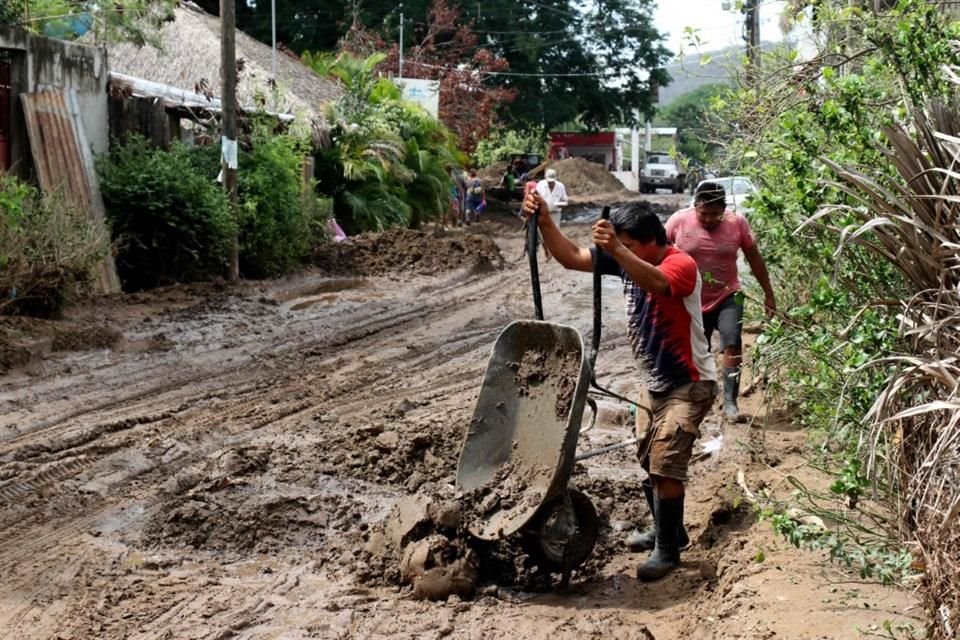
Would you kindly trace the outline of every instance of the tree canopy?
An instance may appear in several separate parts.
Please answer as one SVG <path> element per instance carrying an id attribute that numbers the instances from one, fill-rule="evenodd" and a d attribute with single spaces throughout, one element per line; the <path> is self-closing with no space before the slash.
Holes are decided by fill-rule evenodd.
<path id="1" fill-rule="evenodd" d="M 656 120 L 659 125 L 677 127 L 678 131 L 678 139 L 677 150 L 685 157 L 698 164 L 707 164 L 719 146 L 709 121 L 712 99 L 732 92 L 732 86 L 720 83 L 713 83 L 701 86 L 687 93 L 680 95 L 659 111 Z"/>
<path id="2" fill-rule="evenodd" d="M 670 56 L 652 22 L 653 0 L 600 0 L 586 5 L 575 0 L 487 0 L 481 3 L 452 0 L 451 7 L 459 10 L 478 37 L 475 49 L 487 49 L 510 66 L 502 71 L 486 72 L 493 84 L 517 94 L 515 100 L 500 107 L 501 114 L 512 122 L 552 128 L 575 119 L 592 128 L 633 122 L 635 110 L 643 116 L 653 114 L 650 83 L 662 85 L 670 79 L 661 68 Z M 361 4 L 334 0 L 277 0 L 277 39 L 298 55 L 306 51 L 332 51 L 355 22 L 375 32 L 387 42 L 399 42 L 399 13 L 404 13 L 404 47 L 421 45 L 430 27 L 430 0 L 408 0 L 400 5 L 394 0 L 367 0 Z M 237 3 L 237 27 L 266 43 L 271 39 L 271 6 L 266 0 L 248 0 Z M 216 14 L 218 0 L 200 0 L 199 5 Z M 413 69 L 405 67 L 405 76 L 432 77 Z"/>
<path id="3" fill-rule="evenodd" d="M 0 24 L 7 24 L 44 35 L 64 39 L 74 39 L 93 31 L 99 40 L 120 40 L 129 41 L 141 46 L 149 42 L 156 31 L 163 23 L 172 19 L 176 0 L 116 0 L 110 3 L 101 3 L 91 0 L 4 0 L 0 5 Z"/>

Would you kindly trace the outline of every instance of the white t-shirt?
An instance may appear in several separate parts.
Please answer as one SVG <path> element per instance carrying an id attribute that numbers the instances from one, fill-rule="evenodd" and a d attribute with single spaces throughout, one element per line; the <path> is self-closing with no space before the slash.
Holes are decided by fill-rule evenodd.
<path id="1" fill-rule="evenodd" d="M 541 198 L 547 203 L 548 209 L 551 214 L 560 214 L 560 209 L 557 204 L 566 204 L 567 200 L 567 195 L 564 184 L 559 181 L 555 181 L 552 191 L 550 188 L 547 180 L 540 180 L 537 185 L 537 191 Z"/>

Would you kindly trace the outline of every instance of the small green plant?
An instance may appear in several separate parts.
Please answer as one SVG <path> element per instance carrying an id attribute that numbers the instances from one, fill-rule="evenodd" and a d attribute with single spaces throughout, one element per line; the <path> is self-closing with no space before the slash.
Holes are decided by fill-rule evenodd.
<path id="1" fill-rule="evenodd" d="M 830 488 L 831 492 L 846 498 L 848 508 L 852 509 L 856 507 L 858 501 L 870 487 L 869 479 L 865 476 L 861 474 L 861 461 L 855 457 L 851 457 L 841 471 L 840 475 Z"/>
<path id="2" fill-rule="evenodd" d="M 236 227 L 225 194 L 212 175 L 206 175 L 198 169 L 189 149 L 177 142 L 169 151 L 152 147 L 143 137 L 133 137 L 124 144 L 115 146 L 107 156 L 99 158 L 97 164 L 107 216 L 120 249 L 117 259 L 119 273 L 125 289 L 136 290 L 170 283 L 203 280 L 224 273 L 230 243 Z"/>
<path id="3" fill-rule="evenodd" d="M 83 293 L 97 263 L 109 254 L 109 241 L 104 225 L 92 222 L 87 213 L 74 208 L 60 194 L 45 194 L 12 176 L 0 176 L 0 313 L 15 313 L 50 317 L 57 316 L 71 299 Z"/>

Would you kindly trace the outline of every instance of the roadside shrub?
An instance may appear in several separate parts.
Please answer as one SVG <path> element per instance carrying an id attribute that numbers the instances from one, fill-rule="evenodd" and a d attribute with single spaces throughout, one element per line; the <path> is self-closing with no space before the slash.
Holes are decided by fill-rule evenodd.
<path id="1" fill-rule="evenodd" d="M 152 147 L 143 137 L 132 137 L 129 141 L 112 149 L 108 155 L 100 158 L 97 164 L 106 211 L 114 237 L 120 244 L 117 267 L 125 289 L 136 290 L 177 282 L 203 280 L 222 273 L 227 263 L 229 246 L 235 227 L 226 196 L 216 182 L 198 169 L 185 145 L 176 144 L 168 151 Z"/>
<path id="2" fill-rule="evenodd" d="M 92 222 L 86 214 L 69 205 L 62 196 L 45 194 L 13 177 L 0 175 L 0 312 L 54 317 L 60 314 L 66 303 L 79 294 L 90 280 L 95 266 L 109 253 L 109 242 L 104 226 Z"/>
<path id="3" fill-rule="evenodd" d="M 345 86 L 345 93 L 325 109 L 326 120 L 329 124 L 329 143 L 317 151 L 315 171 L 319 191 L 331 197 L 337 220 L 349 234 L 399 226 L 417 228 L 425 222 L 439 218 L 448 208 L 451 182 L 447 167 L 461 165 L 465 159 L 456 147 L 456 141 L 448 129 L 417 106 L 403 100 L 399 90 L 392 82 L 375 74 L 373 69 L 384 59 L 380 53 L 361 60 L 344 53 L 331 62 L 308 56 L 308 61 L 320 75 L 334 75 Z"/>
<path id="4" fill-rule="evenodd" d="M 258 278 L 280 275 L 294 269 L 308 257 L 314 247 L 325 240 L 327 220 L 331 217 L 332 205 L 330 200 L 316 197 L 315 181 L 303 179 L 302 165 L 310 150 L 306 141 L 292 134 L 270 132 L 265 125 L 255 123 L 252 135 L 240 143 L 239 156 L 238 187 L 239 192 L 238 215 L 240 251 L 240 270 L 243 277 Z M 193 168 L 211 178 L 220 172 L 220 148 L 215 146 L 190 148 L 189 158 Z"/>
<path id="5" fill-rule="evenodd" d="M 263 130 L 256 130 L 252 138 L 252 149 L 248 152 L 241 154 L 239 179 L 240 201 L 240 270 L 246 277 L 266 277 L 286 273 L 303 262 L 324 233 L 324 226 L 329 215 L 316 199 L 312 182 L 305 183 L 302 173 L 304 159 L 310 150 L 304 142 L 290 135 L 272 135 Z"/>

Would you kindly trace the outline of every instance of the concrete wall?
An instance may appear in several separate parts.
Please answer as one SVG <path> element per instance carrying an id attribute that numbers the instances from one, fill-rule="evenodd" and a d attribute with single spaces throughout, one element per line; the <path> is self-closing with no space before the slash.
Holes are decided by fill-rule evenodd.
<path id="1" fill-rule="evenodd" d="M 13 74 L 16 93 L 29 93 L 44 88 L 75 89 L 77 95 L 86 137 L 95 153 L 105 152 L 109 145 L 107 88 L 108 78 L 107 57 L 105 51 L 99 48 L 32 35 L 22 31 L 0 25 L 0 49 L 9 49 L 14 57 Z M 15 136 L 18 131 L 25 132 L 20 125 L 23 121 L 22 108 L 18 97 L 14 95 Z M 14 140 L 12 148 L 16 160 L 26 148 L 23 140 Z"/>
<path id="2" fill-rule="evenodd" d="M 619 180 L 623 184 L 625 188 L 631 191 L 639 191 L 639 182 L 636 173 L 629 171 L 614 171 L 610 173 Z"/>

